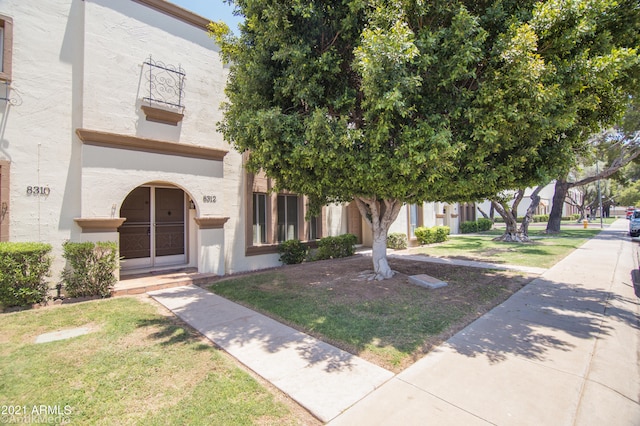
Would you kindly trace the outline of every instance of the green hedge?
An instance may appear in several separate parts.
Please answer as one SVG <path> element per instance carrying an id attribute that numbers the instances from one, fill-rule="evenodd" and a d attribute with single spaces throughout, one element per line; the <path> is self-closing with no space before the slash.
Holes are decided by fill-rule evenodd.
<path id="1" fill-rule="evenodd" d="M 279 260 L 285 264 L 298 264 L 303 262 L 308 254 L 309 248 L 299 240 L 294 239 L 292 240 L 288 240 L 282 243 L 278 246 L 278 250 L 280 254 Z"/>
<path id="2" fill-rule="evenodd" d="M 50 276 L 51 258 L 50 253 L 52 248 L 50 244 L 36 243 L 0 242 L 0 303 L 3 307 L 26 306 L 45 302 L 48 298 L 48 285 L 44 278 Z"/>
<path id="3" fill-rule="evenodd" d="M 493 226 L 493 222 L 491 219 L 487 218 L 479 218 L 477 221 L 478 231 L 480 232 L 487 231 L 491 230 Z"/>
<path id="4" fill-rule="evenodd" d="M 117 280 L 115 273 L 118 267 L 118 245 L 114 242 L 85 242 L 79 243 L 66 241 L 63 245 L 63 257 L 68 261 L 68 265 L 62 274 L 63 283 L 65 287 L 65 293 L 70 297 L 95 296 L 108 297 Z"/>
<path id="5" fill-rule="evenodd" d="M 474 221 L 466 221 L 468 222 L 464 222 L 460 223 L 460 233 L 465 234 L 478 232 L 478 223 Z"/>
<path id="6" fill-rule="evenodd" d="M 408 246 L 408 242 L 407 235 L 403 233 L 390 233 L 387 238 L 387 248 L 396 249 L 400 250 L 401 249 L 406 249 Z"/>
<path id="7" fill-rule="evenodd" d="M 487 231 L 491 229 L 493 225 L 493 220 L 486 218 L 480 218 L 476 221 L 472 221 L 462 222 L 460 225 L 460 231 L 462 234 L 478 232 Z"/>
<path id="8" fill-rule="evenodd" d="M 421 245 L 430 244 L 447 241 L 451 229 L 447 226 L 436 226 L 431 228 L 423 227 L 419 227 L 415 229 L 414 233 L 418 241 Z"/>
<path id="9" fill-rule="evenodd" d="M 545 223 L 549 221 L 549 215 L 547 214 L 545 215 L 532 215 L 532 223 Z M 578 214 L 573 214 L 569 216 L 562 216 L 561 219 L 563 221 L 575 221 L 579 219 L 580 215 Z M 503 223 L 504 219 L 500 216 L 496 216 L 493 220 L 497 223 Z M 521 221 L 522 217 L 517 220 Z"/>
<path id="10" fill-rule="evenodd" d="M 357 237 L 352 234 L 343 234 L 343 235 L 332 237 L 331 236 L 322 238 L 318 242 L 318 249 L 314 259 L 318 260 L 347 257 L 355 254 L 355 245 L 357 241 Z"/>

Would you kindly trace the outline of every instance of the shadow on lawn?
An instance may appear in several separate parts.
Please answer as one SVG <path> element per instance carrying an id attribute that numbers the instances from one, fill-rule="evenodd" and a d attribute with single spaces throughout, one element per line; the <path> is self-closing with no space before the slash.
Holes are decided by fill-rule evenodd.
<path id="1" fill-rule="evenodd" d="M 334 371 L 351 369 L 354 356 L 284 325 L 244 307 L 205 290 L 186 287 L 162 294 L 160 298 L 156 298 L 160 303 L 172 305 L 174 300 L 185 298 L 189 301 L 182 306 L 171 310 L 182 320 L 190 325 L 216 345 L 229 353 L 251 368 L 257 367 L 252 362 L 257 350 L 262 353 L 275 354 L 292 349 L 310 365 L 322 363 L 326 371 Z M 163 329 L 155 334 L 156 338 L 168 339 L 162 344 L 176 344 L 190 338 L 176 332 L 177 327 L 167 322 Z"/>
<path id="2" fill-rule="evenodd" d="M 138 320 L 137 325 L 138 328 L 150 328 L 157 331 L 152 332 L 149 337 L 160 342 L 160 346 L 166 346 L 182 344 L 194 344 L 195 350 L 204 350 L 211 349 L 210 345 L 202 343 L 202 337 L 188 325 L 174 317 L 166 317 L 168 318 Z"/>
<path id="3" fill-rule="evenodd" d="M 516 355 L 535 360 L 547 360 L 550 351 L 572 351 L 581 340 L 593 340 L 601 336 L 610 334 L 616 321 L 640 331 L 640 317 L 632 309 L 639 301 L 603 290 L 586 289 L 541 279 L 537 279 L 505 302 L 449 340 L 448 344 L 461 354 L 472 357 L 484 355 L 493 363 L 504 361 L 508 355 Z"/>

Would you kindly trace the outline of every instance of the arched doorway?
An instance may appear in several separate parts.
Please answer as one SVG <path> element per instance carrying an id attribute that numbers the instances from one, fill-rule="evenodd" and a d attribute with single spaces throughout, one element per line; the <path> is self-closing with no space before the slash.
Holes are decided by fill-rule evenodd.
<path id="1" fill-rule="evenodd" d="M 135 188 L 125 199 L 120 210 L 120 216 L 127 219 L 119 229 L 121 264 L 121 270 L 125 273 L 132 270 L 161 268 L 171 266 L 183 265 L 187 263 L 186 249 L 187 243 L 186 221 L 187 213 L 187 200 L 184 190 L 166 185 L 145 185 Z"/>

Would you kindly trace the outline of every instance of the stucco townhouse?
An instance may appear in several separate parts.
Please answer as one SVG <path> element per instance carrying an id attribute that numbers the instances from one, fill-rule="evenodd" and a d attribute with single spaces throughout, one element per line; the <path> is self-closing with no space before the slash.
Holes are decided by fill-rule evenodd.
<path id="1" fill-rule="evenodd" d="M 270 179 L 245 173 L 242 158 L 215 128 L 220 118 L 228 67 L 221 61 L 218 48 L 206 32 L 209 20 L 162 0 L 50 0 L 44 1 L 0 0 L 0 112 L 0 241 L 38 241 L 53 245 L 54 275 L 63 268 L 62 245 L 65 241 L 118 241 L 122 258 L 120 275 L 183 268 L 222 275 L 278 265 L 277 243 L 289 239 L 312 240 L 325 236 L 352 232 L 364 246 L 371 242 L 370 231 L 354 206 L 327 206 L 319 217 L 305 220 L 306 198 L 291 193 L 272 194 Z M 411 235 L 416 226 L 449 225 L 455 233 L 461 220 L 475 220 L 474 205 L 427 203 L 405 207 L 390 231 Z"/>

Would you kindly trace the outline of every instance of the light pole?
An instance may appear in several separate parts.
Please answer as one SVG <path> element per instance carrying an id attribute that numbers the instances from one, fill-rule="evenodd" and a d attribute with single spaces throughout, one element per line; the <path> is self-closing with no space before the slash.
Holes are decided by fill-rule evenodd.
<path id="1" fill-rule="evenodd" d="M 600 185 L 600 178 L 598 177 L 597 184 L 598 197 L 600 214 L 600 221 L 601 229 L 603 229 L 603 214 L 602 201 Z M 598 161 L 596 161 L 596 170 L 597 176 L 600 176 L 599 175 L 599 168 Z"/>

